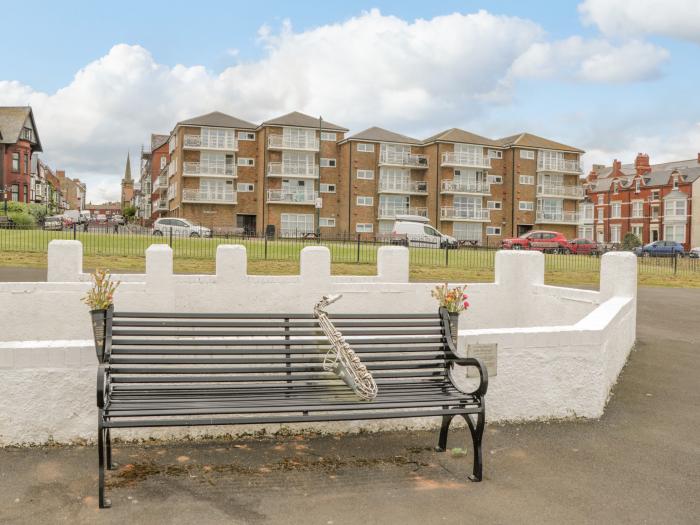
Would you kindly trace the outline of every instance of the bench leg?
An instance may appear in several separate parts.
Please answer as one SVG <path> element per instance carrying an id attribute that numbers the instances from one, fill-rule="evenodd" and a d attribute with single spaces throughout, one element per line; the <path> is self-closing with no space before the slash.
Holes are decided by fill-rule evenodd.
<path id="1" fill-rule="evenodd" d="M 106 433 L 102 423 L 102 414 L 100 411 L 98 418 L 98 489 L 99 508 L 107 508 L 111 507 L 111 501 L 105 497 L 105 478 L 106 456 Z"/>
<path id="2" fill-rule="evenodd" d="M 482 463 L 482 440 L 485 423 L 485 413 L 482 407 L 482 411 L 477 414 L 476 422 L 473 421 L 470 415 L 466 414 L 463 415 L 468 425 L 472 437 L 473 445 L 473 474 L 469 476 L 469 480 L 475 482 L 480 482 L 482 479 L 483 464 Z"/>
<path id="3" fill-rule="evenodd" d="M 446 449 L 449 426 L 454 416 L 455 415 L 446 415 L 448 414 L 442 416 L 442 422 L 440 431 L 438 444 L 435 448 L 435 452 L 444 452 Z"/>
<path id="4" fill-rule="evenodd" d="M 119 466 L 113 462 L 112 457 L 111 431 L 111 428 L 105 429 L 106 453 L 106 466 L 108 470 L 114 470 Z"/>

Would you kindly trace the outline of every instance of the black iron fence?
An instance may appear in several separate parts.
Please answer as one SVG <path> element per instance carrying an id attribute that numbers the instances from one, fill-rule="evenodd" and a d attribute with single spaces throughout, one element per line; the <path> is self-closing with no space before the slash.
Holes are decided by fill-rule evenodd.
<path id="1" fill-rule="evenodd" d="M 145 250 L 152 244 L 163 243 L 172 247 L 175 258 L 214 258 L 218 246 L 224 244 L 239 244 L 245 246 L 249 260 L 298 261 L 303 247 L 322 245 L 330 249 L 332 263 L 359 264 L 376 264 L 378 249 L 382 246 L 405 243 L 403 240 L 380 235 L 328 236 L 299 235 L 290 237 L 233 235 L 218 235 L 193 237 L 172 232 L 154 235 L 150 229 L 129 225 L 125 226 L 75 225 L 67 228 L 37 229 L 0 228 L 0 252 L 46 252 L 50 241 L 57 239 L 75 239 L 81 241 L 86 256 L 109 256 L 144 257 Z M 494 269 L 497 247 L 466 244 L 455 247 L 441 246 L 409 246 L 409 254 L 411 266 L 448 267 L 490 271 Z M 638 273 L 671 276 L 700 275 L 700 259 L 686 257 L 639 257 Z M 600 255 L 545 254 L 545 272 L 599 273 Z"/>

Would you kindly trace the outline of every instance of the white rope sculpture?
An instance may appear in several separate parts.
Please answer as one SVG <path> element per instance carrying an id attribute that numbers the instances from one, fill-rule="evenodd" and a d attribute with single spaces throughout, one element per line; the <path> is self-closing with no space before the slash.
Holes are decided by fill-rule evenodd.
<path id="1" fill-rule="evenodd" d="M 378 388 L 370 372 L 345 340 L 341 332 L 330 321 L 324 308 L 340 299 L 342 294 L 325 296 L 314 306 L 314 315 L 318 320 L 321 328 L 330 342 L 331 346 L 324 359 L 323 366 L 324 370 L 332 372 L 340 377 L 355 393 L 360 398 L 367 401 L 371 401 L 377 396 Z"/>

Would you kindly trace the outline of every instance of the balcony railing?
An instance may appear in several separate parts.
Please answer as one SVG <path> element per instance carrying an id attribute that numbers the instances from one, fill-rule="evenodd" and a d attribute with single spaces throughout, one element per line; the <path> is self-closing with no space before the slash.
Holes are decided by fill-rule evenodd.
<path id="1" fill-rule="evenodd" d="M 275 177 L 287 177 L 314 178 L 318 178 L 319 174 L 319 168 L 316 164 L 304 163 L 274 162 L 270 162 L 268 165 L 268 176 Z"/>
<path id="2" fill-rule="evenodd" d="M 550 171 L 568 173 L 581 173 L 581 168 L 579 160 L 557 159 L 548 159 L 538 158 L 537 169 L 539 171 Z"/>
<path id="3" fill-rule="evenodd" d="M 200 176 L 211 177 L 234 178 L 237 176 L 237 170 L 235 165 L 231 164 L 224 166 L 217 164 L 206 164 L 195 161 L 187 161 L 183 163 L 184 176 Z"/>
<path id="4" fill-rule="evenodd" d="M 453 152 L 449 153 L 443 153 L 441 165 L 444 166 L 469 167 L 487 169 L 491 168 L 491 159 L 488 157 L 483 155 L 479 155 L 457 152 Z"/>
<path id="5" fill-rule="evenodd" d="M 234 191 L 216 191 L 196 189 L 183 189 L 182 202 L 199 203 L 232 204 L 236 204 L 237 200 L 237 193 Z"/>
<path id="6" fill-rule="evenodd" d="M 304 191 L 282 190 L 272 189 L 267 191 L 267 203 L 281 203 L 298 204 L 311 205 L 315 204 L 318 194 L 314 191 Z"/>
<path id="7" fill-rule="evenodd" d="M 480 181 L 465 181 L 443 180 L 441 185 L 443 193 L 463 193 L 485 195 L 490 195 L 490 185 L 488 182 Z"/>
<path id="8" fill-rule="evenodd" d="M 153 185 L 153 189 L 154 191 L 159 190 L 164 190 L 168 188 L 167 176 L 163 175 L 157 177 L 154 184 Z"/>
<path id="9" fill-rule="evenodd" d="M 550 196 L 559 197 L 580 199 L 584 198 L 584 190 L 582 186 L 574 185 L 563 185 L 559 186 L 555 185 L 543 185 L 541 184 L 537 186 L 537 196 L 541 196 L 543 197 Z"/>
<path id="10" fill-rule="evenodd" d="M 428 193 L 427 181 L 414 181 L 404 182 L 388 181 L 380 179 L 378 191 L 381 193 L 389 193 L 424 194 Z"/>
<path id="11" fill-rule="evenodd" d="M 427 217 L 427 207 L 407 207 L 385 206 L 380 206 L 378 212 L 378 219 L 394 219 L 398 215 L 414 215 L 423 217 Z"/>
<path id="12" fill-rule="evenodd" d="M 442 207 L 441 210 L 441 220 L 461 220 L 468 221 L 487 222 L 490 220 L 489 209 L 476 208 Z"/>
<path id="13" fill-rule="evenodd" d="M 536 214 L 536 223 L 561 224 L 577 224 L 579 221 L 579 216 L 578 212 L 562 211 L 552 211 L 538 210 Z"/>
<path id="14" fill-rule="evenodd" d="M 286 149 L 310 151 L 319 151 L 319 140 L 315 137 L 293 137 L 277 134 L 279 135 L 270 135 L 268 138 L 268 148 L 273 149 Z"/>
<path id="15" fill-rule="evenodd" d="M 167 167 L 167 174 L 169 177 L 175 175 L 177 167 L 177 164 L 176 159 L 171 159 Z"/>
<path id="16" fill-rule="evenodd" d="M 428 160 L 427 156 L 400 152 L 388 151 L 380 151 L 379 164 L 398 166 L 416 168 L 428 168 Z"/>
<path id="17" fill-rule="evenodd" d="M 224 151 L 238 151 L 238 144 L 233 135 L 223 137 L 212 137 L 196 135 L 184 135 L 184 148 L 205 149 Z"/>

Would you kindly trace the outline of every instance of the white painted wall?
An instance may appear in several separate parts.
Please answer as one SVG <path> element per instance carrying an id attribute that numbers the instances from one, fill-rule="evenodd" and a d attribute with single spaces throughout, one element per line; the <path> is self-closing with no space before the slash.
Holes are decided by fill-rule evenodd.
<path id="1" fill-rule="evenodd" d="M 597 417 L 602 414 L 607 396 L 634 342 L 636 315 L 636 260 L 632 254 L 605 254 L 601 271 L 601 292 L 544 286 L 544 257 L 537 252 L 498 252 L 495 283 L 469 285 L 471 309 L 460 319 L 460 349 L 473 342 L 496 342 L 499 346 L 499 374 L 492 378 L 487 396 L 487 420 L 492 421 L 547 419 L 572 416 Z M 95 393 L 95 358 L 87 306 L 80 301 L 89 286 L 89 275 L 82 274 L 82 247 L 78 241 L 53 241 L 49 248 L 49 283 L 0 283 L 0 445 L 71 441 L 94 438 L 96 422 Z M 309 312 L 322 294 L 343 293 L 343 299 L 331 308 L 346 312 L 433 312 L 437 305 L 430 295 L 433 283 L 408 283 L 408 251 L 401 247 L 382 247 L 378 255 L 377 276 L 330 276 L 330 255 L 326 247 L 308 247 L 302 251 L 300 276 L 251 276 L 246 274 L 246 254 L 243 246 L 220 246 L 217 251 L 216 275 L 173 275 L 171 250 L 165 245 L 152 245 L 146 252 L 146 274 L 114 276 L 123 281 L 115 297 L 116 310 L 164 311 L 250 312 L 252 304 L 257 312 Z M 436 421 L 422 419 L 311 425 L 314 429 L 330 431 L 434 426 Z M 122 431 L 116 435 L 127 438 L 159 437 L 244 432 L 248 427 Z"/>

